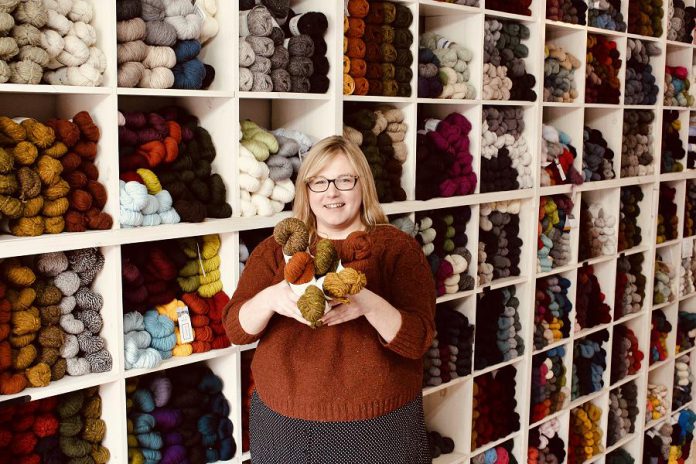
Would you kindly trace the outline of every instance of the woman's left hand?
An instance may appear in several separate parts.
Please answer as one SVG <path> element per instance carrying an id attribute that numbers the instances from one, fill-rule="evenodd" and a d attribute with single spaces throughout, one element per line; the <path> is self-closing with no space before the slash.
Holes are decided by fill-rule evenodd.
<path id="1" fill-rule="evenodd" d="M 370 306 L 367 302 L 374 293 L 364 287 L 358 294 L 349 296 L 348 295 L 349 303 L 341 303 L 333 306 L 332 310 L 323 316 L 321 320 L 323 325 L 335 325 L 356 319 L 364 315 L 368 314 Z"/>

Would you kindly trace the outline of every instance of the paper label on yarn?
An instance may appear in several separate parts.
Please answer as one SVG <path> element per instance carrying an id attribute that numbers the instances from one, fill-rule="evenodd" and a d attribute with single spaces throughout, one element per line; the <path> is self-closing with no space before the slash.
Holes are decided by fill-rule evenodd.
<path id="1" fill-rule="evenodd" d="M 179 327 L 181 342 L 184 343 L 190 343 L 194 341 L 194 337 L 189 310 L 187 306 L 177 307 L 177 322 Z"/>
<path id="2" fill-rule="evenodd" d="M 689 258 L 693 257 L 693 240 L 687 240 L 682 243 L 682 258 Z"/>
<path id="3" fill-rule="evenodd" d="M 298 23 L 303 14 L 300 14 L 290 19 L 288 23 L 288 27 L 291 33 L 295 36 L 297 36 L 301 34 L 301 33 L 298 28 Z"/>
<path id="4" fill-rule="evenodd" d="M 450 46 L 453 42 L 452 42 L 447 39 L 443 37 L 437 40 L 437 48 L 449 48 Z"/>
<path id="5" fill-rule="evenodd" d="M 194 5 L 194 13 L 199 16 L 202 20 L 202 21 L 206 21 L 208 19 L 208 15 L 205 10 L 205 9 L 202 5 L 204 2 L 204 0 L 196 0 L 195 4 Z"/>
<path id="6" fill-rule="evenodd" d="M 248 27 L 248 16 L 251 10 L 239 11 L 239 36 L 245 37 L 251 35 Z"/>
<path id="7" fill-rule="evenodd" d="M 566 175 L 563 168 L 558 159 L 556 159 L 554 160 L 558 170 L 560 176 L 562 181 L 565 181 L 566 179 Z"/>
<path id="8" fill-rule="evenodd" d="M 435 131 L 441 120 L 433 118 L 427 118 L 425 122 L 424 127 L 426 131 Z"/>

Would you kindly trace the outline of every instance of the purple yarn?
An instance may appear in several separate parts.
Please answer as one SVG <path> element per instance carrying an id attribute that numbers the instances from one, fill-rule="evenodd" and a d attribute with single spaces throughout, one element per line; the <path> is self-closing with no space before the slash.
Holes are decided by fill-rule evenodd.
<path id="1" fill-rule="evenodd" d="M 167 122 L 163 117 L 158 114 L 153 112 L 154 113 L 148 113 L 147 117 L 149 125 L 155 130 L 159 132 L 162 138 L 166 137 L 169 132 Z"/>
<path id="2" fill-rule="evenodd" d="M 166 377 L 156 377 L 150 384 L 150 390 L 152 391 L 155 401 L 155 405 L 160 408 L 167 405 L 170 399 L 172 391 L 172 384 L 170 379 Z"/>
<path id="3" fill-rule="evenodd" d="M 147 124 L 147 120 L 145 114 L 141 112 L 128 112 L 123 114 L 126 122 L 126 126 L 133 128 L 142 128 Z"/>
<path id="4" fill-rule="evenodd" d="M 180 410 L 167 408 L 157 408 L 150 414 L 154 417 L 157 424 L 157 428 L 162 431 L 169 431 L 174 429 L 179 426 L 182 422 L 182 414 Z"/>
<path id="5" fill-rule="evenodd" d="M 119 142 L 121 146 L 128 145 L 133 146 L 137 145 L 138 141 L 138 137 L 137 132 L 134 131 L 125 126 L 119 126 Z"/>
<path id="6" fill-rule="evenodd" d="M 162 454 L 162 458 L 159 464 L 185 464 L 189 463 L 185 447 L 181 445 L 176 445 L 165 448 Z"/>
<path id="7" fill-rule="evenodd" d="M 183 436 L 178 432 L 169 432 L 164 435 L 164 444 L 168 447 L 176 445 L 183 445 L 184 441 Z"/>

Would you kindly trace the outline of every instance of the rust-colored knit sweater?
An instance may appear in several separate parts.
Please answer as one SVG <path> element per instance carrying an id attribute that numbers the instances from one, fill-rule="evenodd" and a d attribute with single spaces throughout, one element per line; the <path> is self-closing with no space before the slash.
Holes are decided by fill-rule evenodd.
<path id="1" fill-rule="evenodd" d="M 388 413 L 414 400 L 422 389 L 422 356 L 429 349 L 434 335 L 435 289 L 429 266 L 419 245 L 414 239 L 393 226 L 377 226 L 370 234 L 373 247 L 368 264 L 361 268 L 367 275 L 367 288 L 384 298 L 401 312 L 402 324 L 395 338 L 387 345 L 364 317 L 340 324 L 313 329 L 293 319 L 275 314 L 263 332 L 256 335 L 247 334 L 239 323 L 239 310 L 246 301 L 265 288 L 283 279 L 284 262 L 281 247 L 270 237 L 256 247 L 248 260 L 236 291 L 224 311 L 223 318 L 227 333 L 233 344 L 247 344 L 261 339 L 251 364 L 258 394 L 267 406 L 284 416 L 316 421 L 348 421 L 368 419 Z M 343 241 L 335 239 L 334 244 L 339 251 Z"/>

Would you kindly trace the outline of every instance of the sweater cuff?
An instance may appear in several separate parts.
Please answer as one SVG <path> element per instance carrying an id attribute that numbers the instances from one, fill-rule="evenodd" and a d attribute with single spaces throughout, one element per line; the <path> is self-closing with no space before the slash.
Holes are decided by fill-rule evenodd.
<path id="1" fill-rule="evenodd" d="M 385 343 L 384 339 L 380 336 L 380 341 L 383 346 L 406 358 L 413 359 L 420 359 L 424 353 L 423 348 L 425 335 L 425 330 L 422 319 L 414 314 L 399 310 L 402 319 L 400 329 L 390 343 Z"/>
<path id="2" fill-rule="evenodd" d="M 264 331 L 254 335 L 247 333 L 242 327 L 239 321 L 239 312 L 243 303 L 230 309 L 225 325 L 226 332 L 231 342 L 236 345 L 245 345 L 253 343 L 260 339 Z"/>

